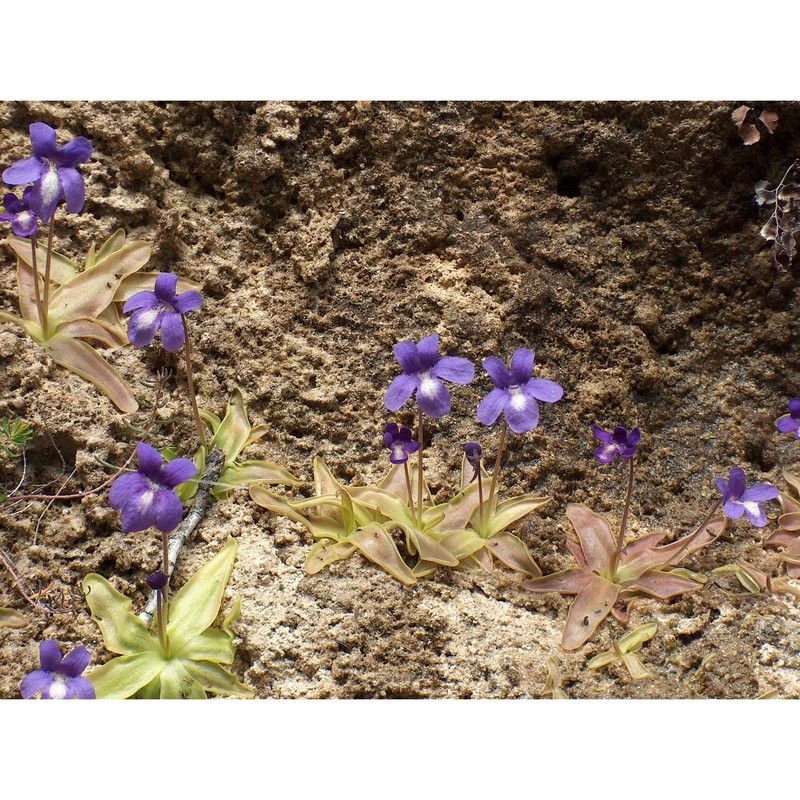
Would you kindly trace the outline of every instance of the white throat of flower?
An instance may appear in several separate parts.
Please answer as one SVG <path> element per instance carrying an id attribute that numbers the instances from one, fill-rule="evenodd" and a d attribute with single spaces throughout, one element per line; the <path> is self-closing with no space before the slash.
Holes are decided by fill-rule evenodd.
<path id="1" fill-rule="evenodd" d="M 419 374 L 420 384 L 418 391 L 419 395 L 428 398 L 436 397 L 439 382 L 435 379 L 431 377 L 430 372 L 427 371 Z"/>
<path id="2" fill-rule="evenodd" d="M 522 387 L 518 385 L 509 387 L 510 401 L 511 408 L 517 411 L 524 410 L 528 404 L 528 399 L 522 391 Z"/>
<path id="3" fill-rule="evenodd" d="M 53 680 L 49 688 L 48 692 L 50 699 L 65 699 L 67 694 L 66 676 L 58 673 L 51 673 L 53 676 Z"/>
<path id="4" fill-rule="evenodd" d="M 48 206 L 57 202 L 61 190 L 58 178 L 58 170 L 55 164 L 49 163 L 48 170 L 41 183 L 41 192 L 44 206 Z"/>

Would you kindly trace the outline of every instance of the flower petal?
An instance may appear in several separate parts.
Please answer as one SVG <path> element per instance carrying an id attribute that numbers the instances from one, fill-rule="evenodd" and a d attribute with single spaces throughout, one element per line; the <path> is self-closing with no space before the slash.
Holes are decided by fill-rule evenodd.
<path id="1" fill-rule="evenodd" d="M 522 385 L 531 379 L 533 373 L 534 359 L 534 353 L 528 349 L 522 348 L 516 350 L 512 356 L 510 364 L 513 385 Z"/>
<path id="2" fill-rule="evenodd" d="M 524 393 L 533 397 L 537 400 L 550 403 L 556 402 L 562 398 L 563 394 L 563 388 L 558 384 L 553 381 L 545 379 L 531 379 L 528 383 L 523 386 Z"/>
<path id="3" fill-rule="evenodd" d="M 469 384 L 474 380 L 475 370 L 474 366 L 468 359 L 459 357 L 445 356 L 439 360 L 437 364 L 432 368 L 430 374 L 434 377 L 458 384 Z"/>
<path id="4" fill-rule="evenodd" d="M 600 463 L 605 464 L 611 463 L 619 453 L 618 446 L 614 443 L 604 443 L 595 449 L 594 456 Z"/>
<path id="5" fill-rule="evenodd" d="M 593 423 L 592 428 L 593 434 L 599 441 L 607 443 L 611 443 L 613 439 L 612 433 L 604 430 L 597 425 Z"/>
<path id="6" fill-rule="evenodd" d="M 31 195 L 31 207 L 43 222 L 49 222 L 63 196 L 63 190 L 54 169 L 46 169 L 40 178 L 33 185 L 33 191 Z"/>
<path id="7" fill-rule="evenodd" d="M 728 486 L 732 499 L 740 499 L 746 488 L 746 482 L 744 470 L 738 466 L 730 470 Z"/>
<path id="8" fill-rule="evenodd" d="M 41 158 L 52 158 L 56 156 L 58 150 L 55 129 L 45 123 L 37 122 L 30 124 L 29 129 L 30 139 L 33 151 L 35 155 Z"/>
<path id="9" fill-rule="evenodd" d="M 498 358 L 494 356 L 489 356 L 482 363 L 483 367 L 489 375 L 496 388 L 507 389 L 512 385 L 511 379 L 511 375 L 505 364 Z"/>
<path id="10" fill-rule="evenodd" d="M 81 677 L 74 677 L 66 682 L 66 699 L 96 699 L 96 692 L 94 686 L 88 679 Z"/>
<path id="11" fill-rule="evenodd" d="M 53 158 L 62 168 L 73 168 L 88 161 L 91 157 L 93 152 L 93 147 L 90 141 L 86 137 L 79 136 L 64 146 L 60 148 Z"/>
<path id="12" fill-rule="evenodd" d="M 443 383 L 435 377 L 429 377 L 421 381 L 416 394 L 416 398 L 419 406 L 423 413 L 432 418 L 438 418 L 450 412 L 451 402 L 449 392 Z"/>
<path id="13" fill-rule="evenodd" d="M 505 407 L 505 418 L 512 432 L 519 434 L 525 433 L 535 429 L 539 421 L 539 408 L 535 399 L 524 392 L 518 392 Z"/>
<path id="14" fill-rule="evenodd" d="M 9 185 L 18 185 L 35 182 L 39 179 L 47 167 L 38 157 L 34 156 L 16 162 L 11 166 L 4 170 L 2 174 L 2 180 Z"/>
<path id="15" fill-rule="evenodd" d="M 507 390 L 500 388 L 495 388 L 482 400 L 477 409 L 477 419 L 484 425 L 493 425 L 511 398 Z"/>
<path id="16" fill-rule="evenodd" d="M 177 352 L 184 345 L 185 337 L 185 331 L 183 321 L 181 315 L 175 312 L 165 312 L 162 317 L 161 330 L 162 343 L 166 352 Z"/>
<path id="17" fill-rule="evenodd" d="M 164 489 L 155 493 L 155 510 L 156 526 L 160 532 L 169 532 L 174 530 L 181 523 L 183 516 L 183 506 L 180 500 L 172 489 Z"/>
<path id="18" fill-rule="evenodd" d="M 123 474 L 116 479 L 112 485 L 109 494 L 109 504 L 113 509 L 117 510 L 121 509 L 126 502 L 133 497 L 146 491 L 148 487 L 145 478 L 139 471 L 131 473 Z"/>
<path id="19" fill-rule="evenodd" d="M 423 371 L 432 369 L 440 359 L 439 352 L 439 338 L 438 334 L 433 334 L 422 339 L 417 346 L 417 351 Z"/>
<path id="20" fill-rule="evenodd" d="M 155 493 L 151 488 L 144 492 L 130 498 L 121 509 L 121 528 L 127 532 L 140 532 L 146 530 L 155 524 L 156 520 L 155 505 L 154 506 Z"/>
<path id="21" fill-rule="evenodd" d="M 393 350 L 396 360 L 406 375 L 415 375 L 423 370 L 422 366 L 416 345 L 409 340 L 404 340 L 393 346 Z"/>
<path id="22" fill-rule="evenodd" d="M 62 662 L 62 653 L 58 643 L 52 640 L 41 641 L 39 650 L 41 667 L 46 671 L 51 672 L 61 671 Z"/>
<path id="23" fill-rule="evenodd" d="M 745 507 L 737 500 L 733 499 L 724 503 L 723 507 L 723 511 L 726 517 L 730 519 L 738 519 L 745 513 Z"/>
<path id="24" fill-rule="evenodd" d="M 159 451 L 145 442 L 140 442 L 136 449 L 140 472 L 152 481 L 160 484 L 162 479 L 162 469 L 163 457 Z"/>
<path id="25" fill-rule="evenodd" d="M 143 348 L 148 346 L 152 343 L 161 324 L 163 313 L 157 308 L 150 308 L 144 307 L 134 311 L 128 322 L 127 329 L 128 338 L 132 345 L 138 348 Z"/>
<path id="26" fill-rule="evenodd" d="M 173 305 L 176 311 L 180 314 L 184 314 L 201 308 L 202 304 L 202 296 L 199 291 L 191 290 L 178 295 L 174 300 Z"/>
<path id="27" fill-rule="evenodd" d="M 780 492 L 775 486 L 769 483 L 760 483 L 752 486 L 746 489 L 742 495 L 741 500 L 744 502 L 762 502 L 778 498 Z"/>
<path id="28" fill-rule="evenodd" d="M 162 303 L 166 303 L 171 305 L 174 300 L 178 279 L 176 275 L 171 273 L 160 273 L 156 279 L 155 284 L 155 293 Z"/>
<path id="29" fill-rule="evenodd" d="M 67 167 L 59 167 L 58 176 L 66 201 L 66 205 L 68 213 L 79 213 L 83 208 L 85 200 L 85 192 L 84 179 L 76 169 Z"/>
<path id="30" fill-rule="evenodd" d="M 165 466 L 161 472 L 161 484 L 171 489 L 175 488 L 181 484 L 197 475 L 198 469 L 194 462 L 189 459 L 183 458 L 176 458 L 171 461 Z"/>
<path id="31" fill-rule="evenodd" d="M 90 652 L 82 646 L 78 646 L 65 656 L 61 664 L 59 671 L 71 678 L 77 678 L 87 667 L 92 657 Z"/>
<path id="32" fill-rule="evenodd" d="M 741 504 L 749 522 L 756 527 L 763 527 L 767 525 L 767 517 L 765 511 L 758 503 L 749 501 L 743 501 Z"/>
<path id="33" fill-rule="evenodd" d="M 800 397 L 793 397 L 788 403 L 788 409 L 791 416 L 797 419 L 800 419 Z"/>
<path id="34" fill-rule="evenodd" d="M 397 411 L 406 403 L 420 383 L 419 379 L 413 375 L 403 374 L 396 377 L 389 386 L 384 399 L 384 404 L 387 409 L 391 411 Z M 399 345 L 395 347 L 395 354 L 397 354 L 397 348 Z"/>
<path id="35" fill-rule="evenodd" d="M 796 419 L 790 414 L 786 414 L 777 419 L 775 423 L 776 428 L 781 432 L 788 432 L 797 430 L 800 426 L 800 420 Z"/>
<path id="36" fill-rule="evenodd" d="M 50 672 L 43 670 L 36 670 L 25 677 L 22 681 L 20 687 L 21 696 L 25 699 L 31 699 L 40 691 L 43 699 L 49 699 L 49 691 L 53 681 L 53 677 Z"/>
<path id="37" fill-rule="evenodd" d="M 127 314 L 140 309 L 146 309 L 153 310 L 157 308 L 159 304 L 159 300 L 155 292 L 145 290 L 136 293 L 127 300 L 123 307 L 123 313 Z"/>

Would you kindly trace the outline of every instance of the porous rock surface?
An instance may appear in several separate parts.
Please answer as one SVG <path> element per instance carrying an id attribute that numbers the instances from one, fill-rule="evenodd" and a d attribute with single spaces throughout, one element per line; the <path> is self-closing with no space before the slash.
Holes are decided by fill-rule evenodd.
<path id="1" fill-rule="evenodd" d="M 536 351 L 536 374 L 563 384 L 563 401 L 542 407 L 541 425 L 533 434 L 511 438 L 502 478 L 504 492 L 552 495 L 551 501 L 516 529 L 546 574 L 573 564 L 565 548 L 567 503 L 583 502 L 619 521 L 626 473 L 594 462 L 591 423 L 642 428 L 630 535 L 659 531 L 673 537 L 692 531 L 715 500 L 714 478 L 742 465 L 750 481 L 771 480 L 784 490 L 781 468 L 798 469 L 800 443 L 773 428 L 798 386 L 795 276 L 778 272 L 758 229 L 766 218 L 754 203 L 753 186 L 764 178 L 774 185 L 797 154 L 798 108 L 767 103 L 780 117 L 775 135 L 745 148 L 729 118 L 738 102 L 694 103 L 88 103 L 0 103 L 0 167 L 29 155 L 28 124 L 42 120 L 57 128 L 61 142 L 82 134 L 94 143 L 83 215 L 57 215 L 56 248 L 76 258 L 120 228 L 153 245 L 150 269 L 172 271 L 204 284 L 204 308 L 190 317 L 196 379 L 203 406 L 220 414 L 237 385 L 245 392 L 252 419 L 270 429 L 245 455 L 277 461 L 310 482 L 312 456 L 320 453 L 341 480 L 360 484 L 380 477 L 389 464 L 380 439 L 387 421 L 414 424 L 412 404 L 390 418 L 381 400 L 397 369 L 391 345 L 437 332 L 444 352 L 475 361 L 527 347 Z M 503 570 L 479 574 L 443 569 L 409 589 L 357 554 L 312 577 L 302 571 L 311 540 L 302 526 L 264 511 L 240 491 L 226 504 L 215 504 L 182 555 L 175 580 L 179 585 L 232 535 L 241 545 L 228 596 L 243 598 L 235 672 L 263 698 L 534 698 L 543 694 L 547 657 L 556 658 L 568 697 L 754 697 L 774 689 L 783 697 L 798 697 L 799 609 L 787 596 L 748 597 L 733 579 L 715 578 L 705 589 L 670 602 L 643 601 L 633 607 L 630 626 L 657 620 L 659 632 L 639 653 L 654 679 L 633 683 L 620 665 L 590 672 L 585 663 L 624 633 L 611 618 L 580 651 L 566 653 L 559 646 L 569 599 L 523 591 L 522 576 Z M 110 657 L 80 595 L 80 580 L 94 570 L 143 604 L 147 577 L 158 565 L 160 542 L 156 532 L 125 534 L 103 491 L 78 501 L 22 504 L 0 508 L 0 547 L 28 588 L 61 610 L 50 616 L 29 609 L 6 569 L 0 573 L 0 606 L 16 607 L 29 621 L 23 629 L 0 629 L 0 697 L 17 697 L 21 677 L 38 666 L 38 640 L 89 647 L 97 665 Z M 23 477 L 19 460 L 0 466 L 2 490 L 75 492 L 101 484 L 128 455 L 138 435 L 95 388 L 57 366 L 12 324 L 0 324 L 0 414 L 22 415 L 36 426 Z M 128 346 L 109 355 L 143 403 L 128 421 L 142 427 L 150 411 L 155 370 L 172 366 L 152 443 L 190 457 L 196 442 L 179 359 L 156 347 L 140 352 Z M 452 388 L 453 412 L 429 424 L 426 462 L 432 491 L 442 500 L 456 487 L 463 443 L 479 440 L 491 461 L 501 426 L 482 431 L 473 411 L 491 383 L 480 367 L 473 385 Z M 700 573 L 744 558 L 774 575 L 784 571 L 776 552 L 761 549 L 763 534 L 741 521 L 686 565 Z M 0 254 L 0 308 L 16 313 L 15 261 L 7 247 Z"/>

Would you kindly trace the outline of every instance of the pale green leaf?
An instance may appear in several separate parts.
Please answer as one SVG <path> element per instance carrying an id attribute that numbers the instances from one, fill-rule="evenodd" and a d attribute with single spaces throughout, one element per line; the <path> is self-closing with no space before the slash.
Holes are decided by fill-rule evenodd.
<path id="1" fill-rule="evenodd" d="M 159 699 L 204 699 L 208 697 L 202 687 L 187 670 L 187 663 L 174 659 L 167 663 L 159 676 L 160 686 Z"/>
<path id="2" fill-rule="evenodd" d="M 21 628 L 27 626 L 27 620 L 17 612 L 12 609 L 0 607 L 0 627 Z"/>
<path id="3" fill-rule="evenodd" d="M 188 673 L 205 691 L 221 695 L 229 695 L 250 698 L 254 696 L 253 690 L 241 683 L 236 676 L 217 664 L 206 661 L 199 661 L 187 662 L 183 661 L 183 665 Z"/>
<path id="4" fill-rule="evenodd" d="M 514 570 L 536 577 L 542 576 L 541 570 L 531 556 L 526 545 L 516 536 L 507 532 L 501 532 L 486 541 L 486 547 L 490 552 L 507 566 Z"/>
<path id="5" fill-rule="evenodd" d="M 323 569 L 331 564 L 349 557 L 357 550 L 354 545 L 347 541 L 336 541 L 329 539 L 324 539 L 315 544 L 311 549 L 304 564 L 304 571 L 308 574 L 313 575 L 318 573 Z"/>
<path id="6" fill-rule="evenodd" d="M 198 569 L 181 589 L 176 594 L 170 605 L 167 632 L 173 652 L 180 652 L 185 644 L 212 625 L 219 612 L 225 589 L 232 572 L 237 550 L 237 542 L 230 537 L 218 554 Z"/>
<path id="7" fill-rule="evenodd" d="M 412 585 L 416 583 L 416 577 L 402 559 L 392 538 L 382 526 L 376 523 L 372 523 L 350 535 L 348 541 L 357 547 L 360 552 L 367 558 L 380 566 L 398 580 L 407 585 Z"/>
<path id="8" fill-rule="evenodd" d="M 658 626 L 657 622 L 652 622 L 639 627 L 628 633 L 619 640 L 618 645 L 621 653 L 633 653 L 637 652 L 645 642 L 653 638 L 656 634 Z"/>
<path id="9" fill-rule="evenodd" d="M 636 680 L 651 679 L 653 676 L 645 667 L 637 655 L 630 653 L 622 654 L 622 660 L 632 679 Z"/>
<path id="10" fill-rule="evenodd" d="M 157 678 L 164 668 L 166 664 L 158 651 L 138 652 L 115 658 L 98 668 L 87 673 L 87 677 L 93 685 L 98 699 L 125 699 L 131 697 Z"/>
<path id="11" fill-rule="evenodd" d="M 126 655 L 144 651 L 159 652 L 159 644 L 157 639 L 149 633 L 144 623 L 130 611 L 132 601 L 112 587 L 106 579 L 94 572 L 83 578 L 82 586 L 85 597 L 93 618 L 102 632 L 106 648 L 111 652 Z"/>
<path id="12" fill-rule="evenodd" d="M 65 256 L 53 251 L 50 270 L 51 281 L 57 284 L 64 284 L 69 282 L 81 272 L 78 264 Z M 27 238 L 22 238 L 11 235 L 6 240 L 19 259 L 32 270 L 32 253 L 31 240 Z M 45 244 L 39 243 L 37 249 L 37 269 L 40 275 L 44 275 L 47 255 L 47 248 Z"/>

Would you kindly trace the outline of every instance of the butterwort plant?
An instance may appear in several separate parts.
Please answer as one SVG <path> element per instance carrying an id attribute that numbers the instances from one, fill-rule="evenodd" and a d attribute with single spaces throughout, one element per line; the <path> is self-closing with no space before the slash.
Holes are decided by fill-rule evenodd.
<path id="1" fill-rule="evenodd" d="M 566 544 L 578 565 L 523 583 L 524 588 L 536 592 L 553 592 L 576 596 L 569 608 L 561 645 L 567 650 L 576 650 L 590 639 L 600 624 L 611 614 L 623 625 L 627 624 L 631 603 L 642 596 L 665 600 L 701 588 L 706 579 L 680 566 L 687 557 L 715 541 L 725 530 L 727 518 L 716 514 L 724 499 L 720 497 L 695 531 L 668 544 L 662 544 L 665 534 L 650 534 L 626 543 L 625 536 L 633 488 L 634 462 L 640 439 L 639 431 L 617 426 L 612 434 L 595 425 L 593 431 L 602 444 L 595 452 L 595 458 L 602 464 L 610 464 L 618 457 L 628 460 L 628 476 L 625 504 L 620 524 L 615 534 L 611 521 L 583 504 L 567 505 L 566 515 L 575 533 L 575 538 L 568 538 Z"/>
<path id="2" fill-rule="evenodd" d="M 21 199 L 15 193 L 6 193 L 0 221 L 10 223 L 12 233 L 5 241 L 16 254 L 19 316 L 0 311 L 0 320 L 14 323 L 39 344 L 56 363 L 95 385 L 124 413 L 136 411 L 138 403 L 129 385 L 98 351 L 98 346 L 113 349 L 126 345 L 128 340 L 116 306 L 129 298 L 133 287 L 144 288 L 153 278 L 141 272 L 150 257 L 150 245 L 140 241 L 126 242 L 124 231 L 117 231 L 98 250 L 92 243 L 82 266 L 53 248 L 54 227 L 59 205 L 64 202 L 68 214 L 79 214 L 83 209 L 87 190 L 79 167 L 90 159 L 93 151 L 91 143 L 82 136 L 58 146 L 55 130 L 44 123 L 35 123 L 30 127 L 32 154 L 4 170 L 2 180 L 13 186 L 24 186 Z M 40 245 L 38 238 L 42 224 L 47 225 L 47 242 Z"/>

